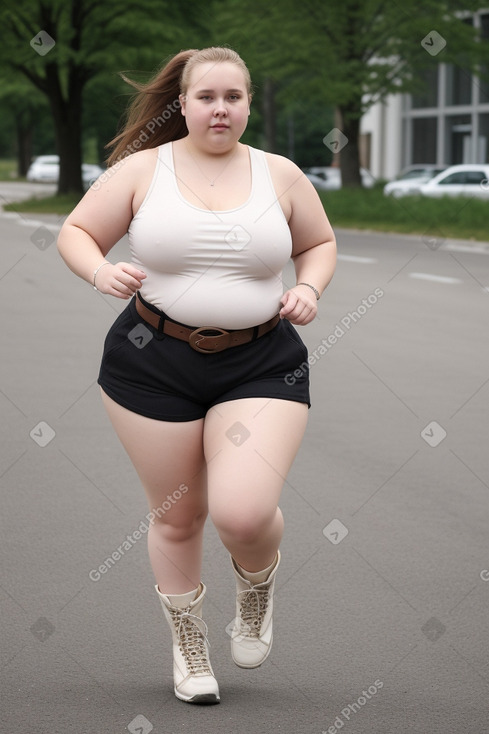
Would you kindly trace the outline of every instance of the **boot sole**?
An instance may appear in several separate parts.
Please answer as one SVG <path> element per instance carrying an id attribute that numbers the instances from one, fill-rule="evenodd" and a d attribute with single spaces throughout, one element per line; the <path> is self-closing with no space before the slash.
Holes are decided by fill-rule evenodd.
<path id="1" fill-rule="evenodd" d="M 273 630 L 272 632 L 269 645 L 265 656 L 257 664 L 247 665 L 237 662 L 233 654 L 233 649 L 231 646 L 231 655 L 232 659 L 236 666 L 242 669 L 254 669 L 258 668 L 266 661 L 270 654 L 272 649 L 273 641 Z"/>
<path id="2" fill-rule="evenodd" d="M 261 667 L 264 662 L 265 662 L 267 658 L 265 658 L 261 661 L 258 663 L 251 665 L 244 665 L 240 663 L 238 663 L 233 657 L 233 662 L 234 662 L 236 666 L 242 669 L 255 669 Z"/>
<path id="3" fill-rule="evenodd" d="M 187 703 L 201 705 L 211 705 L 220 703 L 220 698 L 214 694 L 211 693 L 207 694 L 199 694 L 189 699 L 183 697 L 179 695 L 175 691 L 175 696 L 180 700 Z"/>
<path id="4" fill-rule="evenodd" d="M 237 667 L 241 668 L 242 669 L 254 669 L 258 668 L 266 661 L 270 654 L 271 650 L 272 643 L 270 643 L 270 646 L 264 658 L 259 662 L 255 664 L 249 665 L 245 665 L 238 662 L 236 660 L 232 654 L 232 657 L 233 661 Z"/>

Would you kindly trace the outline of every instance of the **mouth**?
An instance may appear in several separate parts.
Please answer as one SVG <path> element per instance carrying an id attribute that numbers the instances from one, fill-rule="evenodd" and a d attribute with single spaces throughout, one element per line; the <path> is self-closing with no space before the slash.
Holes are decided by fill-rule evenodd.
<path id="1" fill-rule="evenodd" d="M 211 128 L 214 129 L 228 129 L 229 127 L 230 126 L 222 123 L 217 123 L 219 124 L 212 125 Z"/>

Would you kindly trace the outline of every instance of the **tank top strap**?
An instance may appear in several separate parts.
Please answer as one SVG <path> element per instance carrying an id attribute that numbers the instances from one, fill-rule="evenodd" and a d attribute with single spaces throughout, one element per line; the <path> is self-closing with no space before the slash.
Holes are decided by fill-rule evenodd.
<path id="1" fill-rule="evenodd" d="M 265 152 L 262 150 L 248 146 L 250 153 L 252 172 L 252 189 L 253 193 L 252 198 L 255 202 L 268 203 L 278 199 L 274 188 Z"/>
<path id="2" fill-rule="evenodd" d="M 170 174 L 174 177 L 174 168 L 173 164 L 171 143 L 167 143 L 159 146 L 158 155 L 158 173 L 160 177 L 165 174 Z"/>

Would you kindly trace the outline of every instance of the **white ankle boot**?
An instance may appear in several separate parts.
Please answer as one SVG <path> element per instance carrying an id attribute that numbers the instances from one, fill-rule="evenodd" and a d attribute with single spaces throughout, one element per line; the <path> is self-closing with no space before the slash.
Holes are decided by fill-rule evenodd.
<path id="1" fill-rule="evenodd" d="M 173 659 L 174 689 L 176 697 L 183 701 L 198 704 L 214 704 L 220 701 L 218 685 L 209 660 L 207 633 L 207 626 L 201 617 L 203 601 L 206 590 L 205 584 L 201 584 L 199 596 L 185 608 L 181 608 L 173 606 L 169 597 L 161 593 L 157 584 L 155 588 L 160 599 L 164 614 L 171 628 L 173 644 Z"/>
<path id="2" fill-rule="evenodd" d="M 231 556 L 231 561 L 236 580 L 236 615 L 231 635 L 231 647 L 232 657 L 237 666 L 244 668 L 257 668 L 263 663 L 270 653 L 273 639 L 272 621 L 273 605 L 273 594 L 275 582 L 275 577 L 280 561 L 280 554 L 278 550 L 275 564 L 266 581 L 254 584 L 241 574 L 236 563 Z"/>

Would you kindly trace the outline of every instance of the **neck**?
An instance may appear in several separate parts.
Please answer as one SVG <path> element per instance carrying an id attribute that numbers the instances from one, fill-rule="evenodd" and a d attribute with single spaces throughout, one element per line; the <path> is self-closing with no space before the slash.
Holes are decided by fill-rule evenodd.
<path id="1" fill-rule="evenodd" d="M 183 139 L 184 145 L 190 155 L 202 161 L 210 161 L 218 159 L 222 161 L 232 157 L 237 153 L 240 145 L 239 142 L 234 143 L 230 146 L 223 149 L 209 150 L 209 149 L 195 144 L 188 135 L 187 137 Z"/>

